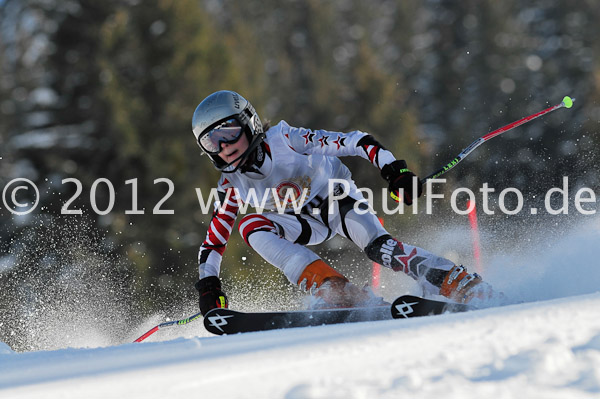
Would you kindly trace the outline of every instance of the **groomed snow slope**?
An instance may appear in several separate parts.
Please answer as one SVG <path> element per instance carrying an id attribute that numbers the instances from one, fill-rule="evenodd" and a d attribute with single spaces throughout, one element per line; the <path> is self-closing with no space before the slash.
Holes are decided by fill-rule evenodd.
<path id="1" fill-rule="evenodd" d="M 192 338 L 90 349 L 67 349 L 16 354 L 0 347 L 0 398 L 157 398 L 166 396 L 236 398 L 495 398 L 600 398 L 600 293 L 586 295 L 443 316 L 361 323 L 243 334 L 233 336 Z"/>

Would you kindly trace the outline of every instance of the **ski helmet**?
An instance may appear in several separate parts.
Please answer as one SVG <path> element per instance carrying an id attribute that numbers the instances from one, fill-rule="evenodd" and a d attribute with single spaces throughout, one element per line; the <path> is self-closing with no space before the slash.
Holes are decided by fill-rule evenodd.
<path id="1" fill-rule="evenodd" d="M 204 99 L 197 107 L 193 115 L 192 124 L 192 129 L 198 144 L 202 150 L 211 160 L 216 169 L 226 173 L 234 173 L 265 138 L 261 121 L 255 110 L 249 102 L 236 92 L 224 90 L 215 92 Z M 221 150 L 221 143 L 235 143 L 243 134 L 247 135 L 249 145 L 247 150 L 241 155 L 230 163 L 226 163 L 218 154 Z M 239 160 L 237 167 L 232 165 Z"/>

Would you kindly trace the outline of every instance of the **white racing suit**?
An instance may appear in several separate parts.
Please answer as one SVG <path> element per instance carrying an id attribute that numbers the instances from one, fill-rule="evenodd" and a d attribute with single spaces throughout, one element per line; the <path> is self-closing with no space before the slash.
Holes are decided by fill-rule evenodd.
<path id="1" fill-rule="evenodd" d="M 338 156 L 361 156 L 380 169 L 395 160 L 394 156 L 369 135 L 359 131 L 342 133 L 291 127 L 284 120 L 267 130 L 264 143 L 260 146 L 251 166 L 221 176 L 218 186 L 220 202 L 216 204 L 208 232 L 199 252 L 199 278 L 219 275 L 221 259 L 242 203 L 246 203 L 265 212 L 244 215 L 237 227 L 246 243 L 270 263 L 282 271 L 293 285 L 297 283 L 305 267 L 320 258 L 305 246 L 319 244 L 338 234 L 348 238 L 363 250 L 371 260 L 398 271 L 402 271 L 417 280 L 425 294 L 437 294 L 444 278 L 454 264 L 423 249 L 400 242 L 390 236 L 373 213 L 367 210 L 367 203 L 356 204 L 364 198 L 357 188 L 347 167 L 340 162 Z M 331 201 L 333 193 L 338 199 Z M 338 179 L 335 184 L 329 179 Z"/>

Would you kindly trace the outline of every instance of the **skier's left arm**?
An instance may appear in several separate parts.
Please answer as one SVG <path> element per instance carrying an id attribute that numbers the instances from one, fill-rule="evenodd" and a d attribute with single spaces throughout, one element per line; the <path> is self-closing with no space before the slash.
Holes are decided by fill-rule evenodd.
<path id="1" fill-rule="evenodd" d="M 345 156 L 359 156 L 370 161 L 375 166 L 381 170 L 386 165 L 391 163 L 396 160 L 393 154 L 382 145 L 372 136 L 368 134 L 357 130 L 347 133 L 336 132 L 324 130 L 313 130 L 288 126 L 284 131 L 284 135 L 288 141 L 291 148 L 298 153 L 309 154 L 319 154 L 338 157 Z"/>
<path id="2" fill-rule="evenodd" d="M 354 131 L 347 133 L 334 132 L 325 130 L 313 130 L 286 126 L 289 128 L 284 130 L 284 135 L 288 141 L 290 148 L 299 153 L 308 154 L 320 154 L 330 156 L 359 156 L 368 160 L 381 171 L 381 175 L 388 183 L 392 198 L 399 202 L 401 189 L 403 200 L 407 205 L 411 205 L 414 199 L 422 194 L 422 184 L 413 172 L 409 170 L 404 160 L 396 160 L 393 154 L 377 141 L 372 135 L 359 131 Z"/>

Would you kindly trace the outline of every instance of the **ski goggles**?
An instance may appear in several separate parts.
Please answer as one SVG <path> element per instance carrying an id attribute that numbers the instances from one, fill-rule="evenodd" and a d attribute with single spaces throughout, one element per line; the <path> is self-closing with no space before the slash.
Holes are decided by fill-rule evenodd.
<path id="1" fill-rule="evenodd" d="M 233 144 L 242 136 L 243 128 L 238 120 L 234 118 L 231 118 L 219 124 L 203 135 L 197 140 L 204 151 L 210 154 L 218 154 L 221 150 L 221 144 L 226 143 Z"/>

